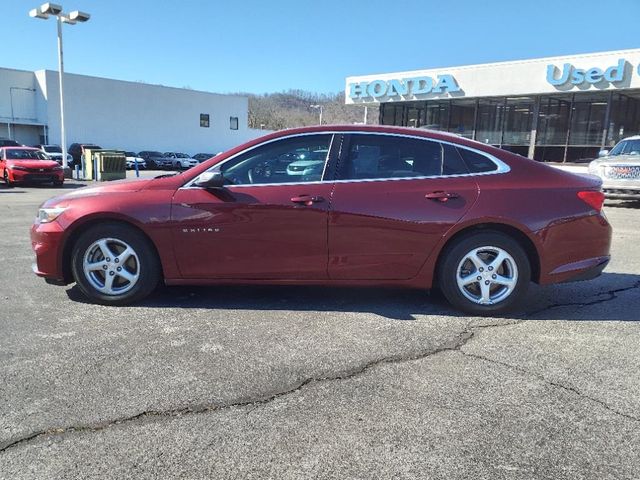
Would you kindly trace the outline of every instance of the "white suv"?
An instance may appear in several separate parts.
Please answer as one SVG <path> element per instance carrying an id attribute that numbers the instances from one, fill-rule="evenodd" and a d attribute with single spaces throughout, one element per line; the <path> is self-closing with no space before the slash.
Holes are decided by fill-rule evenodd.
<path id="1" fill-rule="evenodd" d="M 603 190 L 607 198 L 622 199 L 640 199 L 640 134 L 622 140 L 609 151 L 603 149 L 600 153 L 601 157 L 589 163 L 589 173 L 596 175 L 603 180 Z"/>

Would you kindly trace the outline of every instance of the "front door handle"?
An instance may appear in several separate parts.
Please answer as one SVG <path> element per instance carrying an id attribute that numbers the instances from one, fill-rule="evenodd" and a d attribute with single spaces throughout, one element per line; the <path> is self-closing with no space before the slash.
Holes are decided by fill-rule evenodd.
<path id="1" fill-rule="evenodd" d="M 441 202 L 446 202 L 450 199 L 459 198 L 459 194 L 451 192 L 439 191 L 434 192 L 426 193 L 425 198 Z"/>
<path id="2" fill-rule="evenodd" d="M 324 201 L 324 198 L 320 196 L 300 195 L 299 196 L 295 196 L 291 198 L 291 202 L 299 204 L 303 204 L 307 206 L 311 206 L 315 203 L 319 203 Z"/>

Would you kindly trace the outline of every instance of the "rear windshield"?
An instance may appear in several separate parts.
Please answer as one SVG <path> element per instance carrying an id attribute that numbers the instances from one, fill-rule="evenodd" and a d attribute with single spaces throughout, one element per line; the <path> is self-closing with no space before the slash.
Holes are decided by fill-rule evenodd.
<path id="1" fill-rule="evenodd" d="M 61 147 L 57 146 L 45 146 L 44 149 L 46 152 L 51 153 L 62 153 Z"/>

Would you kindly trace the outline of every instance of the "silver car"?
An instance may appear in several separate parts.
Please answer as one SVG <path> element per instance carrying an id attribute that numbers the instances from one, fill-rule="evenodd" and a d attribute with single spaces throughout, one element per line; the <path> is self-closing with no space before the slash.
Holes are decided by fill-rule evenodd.
<path id="1" fill-rule="evenodd" d="M 640 135 L 626 138 L 617 143 L 610 151 L 604 150 L 600 152 L 601 157 L 592 161 L 589 165 L 589 173 L 596 175 L 603 180 L 603 190 L 607 198 L 618 199 L 640 199 Z"/>

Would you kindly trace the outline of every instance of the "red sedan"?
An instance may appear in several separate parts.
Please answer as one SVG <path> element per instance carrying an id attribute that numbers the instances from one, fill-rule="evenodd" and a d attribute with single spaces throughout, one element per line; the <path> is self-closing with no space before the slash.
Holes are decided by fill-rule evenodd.
<path id="1" fill-rule="evenodd" d="M 39 149 L 28 147 L 4 147 L 0 149 L 0 174 L 7 186 L 12 186 L 18 183 L 52 183 L 57 186 L 63 185 L 64 180 L 64 174 L 63 169 L 56 161 L 52 160 L 44 153 Z"/>
<path id="2" fill-rule="evenodd" d="M 117 305 L 133 302 L 150 294 L 161 280 L 167 285 L 276 284 L 391 285 L 427 289 L 438 286 L 454 307 L 476 314 L 495 314 L 514 307 L 523 297 L 530 281 L 543 284 L 596 278 L 608 263 L 612 229 L 601 211 L 604 199 L 598 178 L 568 173 L 496 148 L 448 134 L 395 127 L 327 126 L 276 132 L 219 155 L 182 174 L 89 187 L 50 200 L 43 205 L 30 233 L 37 258 L 35 273 L 56 284 L 76 283 L 85 295 L 99 303 Z"/>

